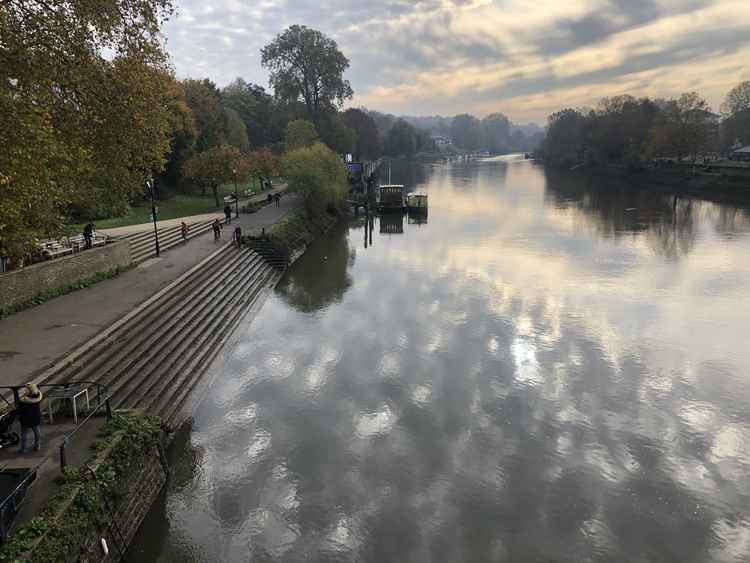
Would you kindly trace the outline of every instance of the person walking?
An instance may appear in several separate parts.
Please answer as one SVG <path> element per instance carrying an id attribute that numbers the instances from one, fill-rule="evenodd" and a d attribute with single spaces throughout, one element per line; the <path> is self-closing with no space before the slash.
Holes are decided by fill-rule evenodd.
<path id="1" fill-rule="evenodd" d="M 219 240 L 221 236 L 222 225 L 219 219 L 215 219 L 214 223 L 212 225 L 213 230 L 214 234 L 214 240 L 215 242 Z"/>
<path id="2" fill-rule="evenodd" d="M 233 240 L 236 244 L 238 248 L 241 248 L 242 242 L 242 231 L 240 226 L 236 226 L 234 230 L 233 239 Z"/>
<path id="3" fill-rule="evenodd" d="M 268 193 L 267 196 L 267 205 L 269 205 L 272 203 L 273 199 L 273 195 L 270 193 Z"/>
<path id="4" fill-rule="evenodd" d="M 181 236 L 184 244 L 188 243 L 187 242 L 187 238 L 189 230 L 188 226 L 184 221 L 182 222 L 181 223 Z"/>
<path id="5" fill-rule="evenodd" d="M 29 428 L 34 436 L 34 451 L 40 451 L 40 435 L 39 426 L 41 422 L 41 402 L 43 397 L 41 392 L 35 383 L 28 383 L 26 386 L 26 393 L 20 399 L 18 410 L 21 428 L 21 436 L 19 453 L 23 454 L 26 450 L 27 438 Z"/>
<path id="6" fill-rule="evenodd" d="M 281 194 L 277 192 L 274 197 L 274 198 L 276 202 L 276 206 L 277 208 L 281 206 L 280 205 Z"/>
<path id="7" fill-rule="evenodd" d="M 225 221 L 226 226 L 231 224 L 232 209 L 231 206 L 228 204 L 227 204 L 224 209 Z"/>

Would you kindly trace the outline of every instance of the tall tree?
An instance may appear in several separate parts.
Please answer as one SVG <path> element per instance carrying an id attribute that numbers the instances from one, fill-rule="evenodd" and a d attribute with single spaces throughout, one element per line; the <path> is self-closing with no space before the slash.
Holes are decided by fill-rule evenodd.
<path id="1" fill-rule="evenodd" d="M 721 107 L 722 113 L 726 116 L 731 116 L 741 112 L 750 110 L 750 81 L 744 81 L 739 84 L 730 90 L 725 99 Z"/>
<path id="2" fill-rule="evenodd" d="M 187 102 L 194 115 L 198 131 L 196 142 L 196 150 L 201 151 L 224 144 L 226 140 L 228 126 L 226 114 L 222 105 L 220 92 L 214 83 L 208 79 L 197 80 L 193 79 L 187 79 L 182 82 Z"/>
<path id="3" fill-rule="evenodd" d="M 482 119 L 481 124 L 482 139 L 484 148 L 492 153 L 499 154 L 510 150 L 510 122 L 508 118 L 501 113 L 493 113 Z"/>
<path id="4" fill-rule="evenodd" d="M 653 152 L 670 156 L 676 156 L 679 162 L 684 156 L 691 156 L 695 159 L 699 151 L 706 149 L 709 142 L 713 136 L 716 123 L 707 103 L 697 92 L 688 92 L 675 99 L 668 101 L 664 108 L 652 134 L 651 143 Z"/>
<path id="5" fill-rule="evenodd" d="M 354 156 L 357 161 L 366 160 L 373 160 L 379 157 L 382 152 L 382 144 L 381 137 L 374 119 L 361 109 L 349 108 L 343 114 L 343 120 L 346 125 L 356 133 L 356 140 L 354 152 Z"/>
<path id="6" fill-rule="evenodd" d="M 352 97 L 353 92 L 349 82 L 342 77 L 350 62 L 338 48 L 336 42 L 314 29 L 298 25 L 293 25 L 280 34 L 269 44 L 262 49 L 262 65 L 270 71 L 270 81 L 277 97 L 287 101 L 303 100 L 310 116 L 316 120 L 322 112 L 342 106 L 344 102 Z"/>
<path id="7" fill-rule="evenodd" d="M 249 148 L 249 141 L 246 127 L 244 122 L 236 111 L 230 108 L 223 108 L 226 131 L 225 136 L 227 144 L 234 146 L 245 153 Z"/>
<path id="8" fill-rule="evenodd" d="M 403 119 L 398 119 L 388 131 L 385 145 L 387 154 L 394 156 L 405 156 L 409 157 L 414 155 L 417 149 L 417 136 L 415 128 Z"/>
<path id="9" fill-rule="evenodd" d="M 72 201 L 89 201 L 92 207 L 118 205 L 140 190 L 148 170 L 161 170 L 169 143 L 169 125 L 164 97 L 168 95 L 169 69 L 159 38 L 160 25 L 171 12 L 170 0 L 107 0 L 94 4 L 89 0 L 58 0 L 52 3 L 29 0 L 6 0 L 0 3 L 0 218 L 0 256 L 20 257 L 34 247 L 34 238 L 57 233 Z M 103 164 L 113 167 L 103 171 Z"/>
<path id="10" fill-rule="evenodd" d="M 454 145 L 462 149 L 471 151 L 479 149 L 482 144 L 481 126 L 478 119 L 468 114 L 454 116 L 451 126 L 451 135 Z"/>
<path id="11" fill-rule="evenodd" d="M 739 84 L 728 93 L 722 105 L 721 110 L 724 116 L 724 120 L 722 124 L 722 134 L 723 144 L 725 149 L 731 147 L 738 142 L 743 145 L 750 144 L 750 81 L 746 81 Z"/>
<path id="12" fill-rule="evenodd" d="M 566 108 L 549 116 L 548 121 L 548 129 L 542 150 L 546 162 L 559 165 L 566 166 L 583 161 L 585 153 L 585 129 L 586 119 L 581 112 L 570 108 Z"/>

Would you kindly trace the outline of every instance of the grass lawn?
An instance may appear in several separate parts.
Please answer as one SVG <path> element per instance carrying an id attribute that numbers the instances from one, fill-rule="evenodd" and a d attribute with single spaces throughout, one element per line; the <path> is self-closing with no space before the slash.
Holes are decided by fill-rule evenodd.
<path id="1" fill-rule="evenodd" d="M 199 194 L 178 194 L 168 199 L 156 202 L 159 220 L 167 220 L 187 216 L 214 212 L 223 210 L 223 204 L 217 209 L 212 193 L 208 191 L 206 197 Z M 151 202 L 144 201 L 132 207 L 128 214 L 118 217 L 95 220 L 96 229 L 104 229 L 120 227 L 150 222 Z M 259 184 L 255 180 L 237 184 L 240 199 L 259 193 Z M 234 183 L 222 185 L 219 189 L 220 200 L 227 195 L 234 194 Z M 83 224 L 70 225 L 71 232 L 80 232 L 83 228 Z"/>

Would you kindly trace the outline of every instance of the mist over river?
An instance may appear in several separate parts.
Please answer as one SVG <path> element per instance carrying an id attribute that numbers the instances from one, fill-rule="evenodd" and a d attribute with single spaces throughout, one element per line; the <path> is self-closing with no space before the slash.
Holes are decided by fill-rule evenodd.
<path id="1" fill-rule="evenodd" d="M 130 560 L 142 562 L 587 562 L 746 562 L 750 557 L 750 209 L 676 197 L 644 188 L 623 190 L 547 173 L 532 162 L 508 156 L 472 161 L 428 164 L 394 161 L 392 181 L 429 193 L 429 217 L 353 218 L 313 244 L 288 273 L 254 319 L 245 321 L 209 371 L 214 381 L 188 427 L 178 434 L 169 457 L 175 469 L 166 491 L 153 508 L 130 551 Z"/>

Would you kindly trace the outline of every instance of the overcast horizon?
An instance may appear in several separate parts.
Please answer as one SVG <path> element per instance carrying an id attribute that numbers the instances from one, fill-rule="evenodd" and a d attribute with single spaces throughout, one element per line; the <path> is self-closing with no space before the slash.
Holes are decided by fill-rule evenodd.
<path id="1" fill-rule="evenodd" d="M 176 0 L 177 13 L 164 28 L 168 46 L 178 77 L 209 78 L 222 87 L 239 76 L 268 88 L 267 72 L 260 65 L 260 48 L 292 23 L 315 27 L 336 40 L 351 64 L 346 74 L 356 94 L 349 104 L 401 115 L 453 115 L 466 112 L 481 116 L 500 110 L 516 122 L 544 123 L 548 114 L 562 107 L 593 105 L 600 97 L 624 94 L 671 97 L 692 89 L 702 94 L 716 112 L 727 91 L 750 75 L 750 14 L 746 0 L 574 0 L 564 3 L 542 0 L 528 7 L 518 0 L 426 0 L 418 2 L 399 0 L 300 0 L 292 3 L 285 0 L 217 0 L 209 7 L 196 0 Z"/>

